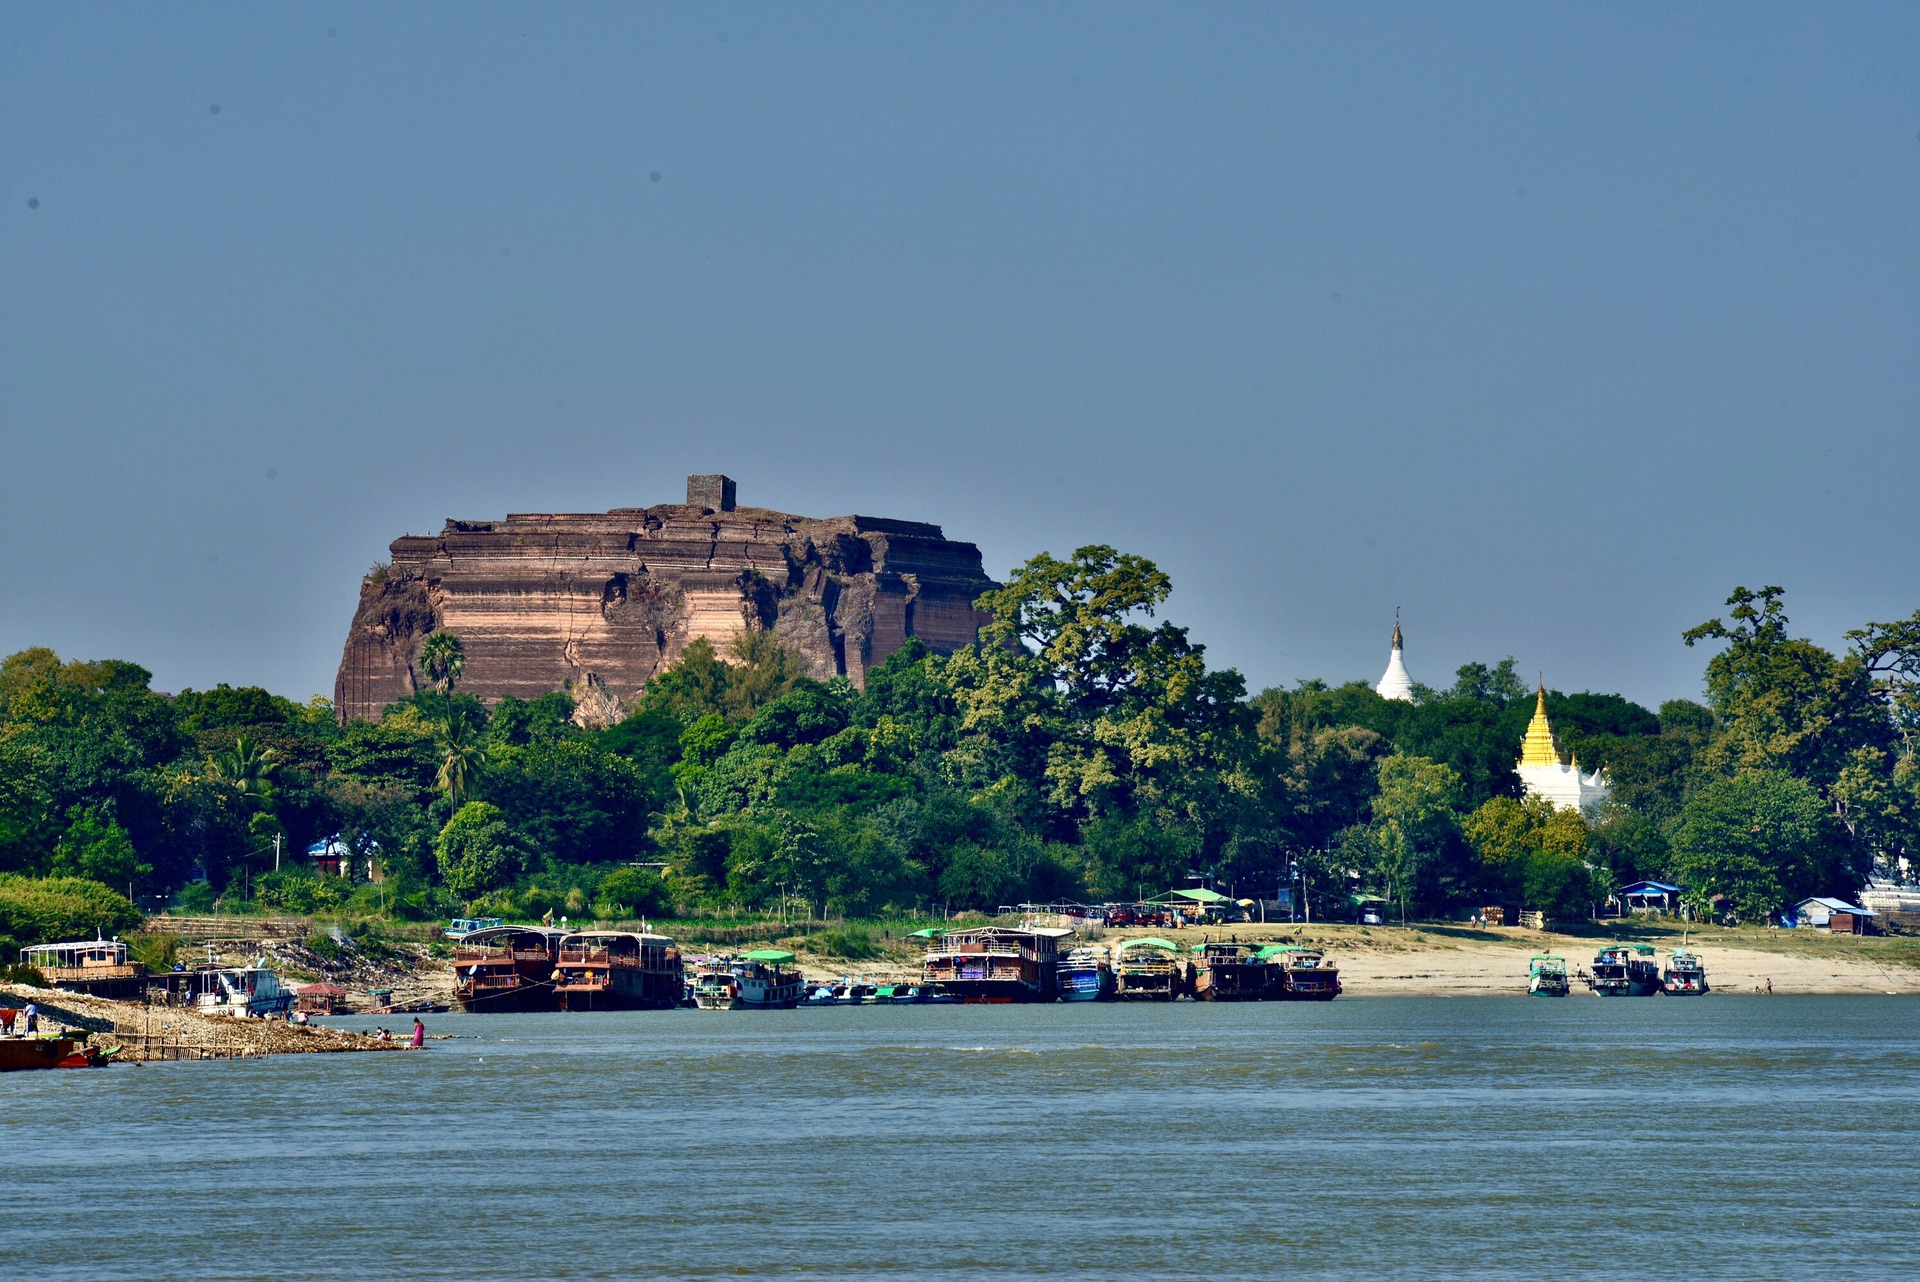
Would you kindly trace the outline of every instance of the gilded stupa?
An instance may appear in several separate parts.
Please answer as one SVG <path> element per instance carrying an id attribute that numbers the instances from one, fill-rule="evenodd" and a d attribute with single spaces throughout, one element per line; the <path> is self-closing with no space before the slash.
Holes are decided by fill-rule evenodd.
<path id="1" fill-rule="evenodd" d="M 1521 756 L 1515 767 L 1528 795 L 1544 797 L 1557 807 L 1579 810 L 1605 801 L 1611 789 L 1602 770 L 1586 776 L 1580 772 L 1576 756 L 1563 759 L 1545 708 L 1544 683 L 1537 691 L 1536 709 L 1523 737 Z"/>
<path id="2" fill-rule="evenodd" d="M 1414 686 L 1403 660 L 1403 642 L 1397 610 L 1393 633 L 1389 664 L 1383 676 L 1375 687 L 1377 694 L 1386 699 L 1404 701 L 1414 701 Z"/>

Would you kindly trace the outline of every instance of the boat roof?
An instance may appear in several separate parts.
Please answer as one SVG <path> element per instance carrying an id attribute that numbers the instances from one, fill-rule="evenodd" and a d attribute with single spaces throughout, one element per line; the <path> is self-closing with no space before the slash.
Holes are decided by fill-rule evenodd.
<path id="1" fill-rule="evenodd" d="M 746 959 L 769 963 L 783 963 L 795 960 L 795 954 L 789 951 L 776 949 L 758 949 L 745 954 Z"/>
<path id="2" fill-rule="evenodd" d="M 463 945 L 479 944 L 498 939 L 505 939 L 518 934 L 533 934 L 542 937 L 550 946 L 555 942 L 566 937 L 570 932 L 558 928 L 538 925 L 501 925 L 470 932 L 459 941 Z"/>
<path id="3" fill-rule="evenodd" d="M 564 935 L 562 943 L 578 940 L 597 939 L 629 938 L 644 941 L 671 944 L 673 939 L 665 935 L 649 932 L 640 932 L 605 930 L 573 931 Z"/>
<path id="4" fill-rule="evenodd" d="M 1178 953 L 1179 949 L 1177 945 L 1163 938 L 1157 937 L 1142 937 L 1121 942 L 1117 947 L 1122 950 L 1137 947 L 1144 947 Z"/>

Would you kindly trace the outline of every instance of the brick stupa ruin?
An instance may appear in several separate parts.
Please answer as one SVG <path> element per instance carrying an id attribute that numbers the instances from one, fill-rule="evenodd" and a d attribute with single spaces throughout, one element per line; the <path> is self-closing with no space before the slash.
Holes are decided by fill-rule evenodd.
<path id="1" fill-rule="evenodd" d="M 459 688 L 490 702 L 509 695 L 529 700 L 561 688 L 598 701 L 608 713 L 628 703 L 696 637 L 707 637 L 724 656 L 733 637 L 749 629 L 766 629 L 804 655 L 812 675 L 825 680 L 841 674 L 864 687 L 866 673 L 914 636 L 936 651 L 951 652 L 974 642 L 981 619 L 972 602 L 992 587 L 975 544 L 948 541 L 938 525 L 853 515 L 822 520 L 735 504 L 735 481 L 718 475 L 688 477 L 687 502 L 590 514 L 511 514 L 501 521 L 448 520 L 438 536 L 403 536 L 390 545 L 391 561 L 365 577 L 335 685 L 335 710 L 342 720 L 378 717 L 386 706 L 429 685 L 417 659 L 427 635 L 444 630 L 460 637 L 467 658 Z"/>

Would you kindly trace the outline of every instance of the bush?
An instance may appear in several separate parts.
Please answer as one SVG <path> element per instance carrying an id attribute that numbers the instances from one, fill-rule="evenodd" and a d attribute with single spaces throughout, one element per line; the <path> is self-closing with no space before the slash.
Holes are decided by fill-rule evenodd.
<path id="1" fill-rule="evenodd" d="M 662 915 L 671 905 L 666 885 L 657 874 L 649 870 L 621 868 L 609 873 L 600 881 L 594 905 L 594 914 L 603 919 L 626 919 Z"/>
<path id="2" fill-rule="evenodd" d="M 344 903 L 349 887 L 344 878 L 320 877 L 302 869 L 264 873 L 256 881 L 256 900 L 263 908 L 302 915 L 338 910 Z"/>
<path id="3" fill-rule="evenodd" d="M 0 874 L 0 934 L 11 936 L 20 946 L 93 937 L 97 933 L 111 936 L 132 930 L 144 921 L 144 916 L 127 898 L 97 882 L 75 877 L 30 878 L 11 874 Z"/>
<path id="4" fill-rule="evenodd" d="M 880 955 L 882 950 L 869 931 L 863 928 L 849 928 L 824 932 L 814 937 L 815 949 L 822 955 L 853 960 L 871 959 Z"/>
<path id="5" fill-rule="evenodd" d="M 169 932 L 134 935 L 129 941 L 129 955 L 153 972 L 168 971 L 178 959 L 183 940 L 181 935 Z"/>
<path id="6" fill-rule="evenodd" d="M 215 894 L 210 884 L 205 881 L 195 881 L 184 885 L 174 897 L 172 907 L 184 913 L 193 914 L 207 914 L 213 911 L 215 903 Z"/>
<path id="7" fill-rule="evenodd" d="M 45 989 L 51 987 L 50 983 L 38 968 L 22 963 L 17 963 L 0 968 L 0 982 Z"/>

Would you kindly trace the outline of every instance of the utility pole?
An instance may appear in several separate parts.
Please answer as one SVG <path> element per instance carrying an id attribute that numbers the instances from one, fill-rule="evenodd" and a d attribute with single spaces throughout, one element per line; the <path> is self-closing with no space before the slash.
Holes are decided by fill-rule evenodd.
<path id="1" fill-rule="evenodd" d="M 281 868 L 281 851 L 283 835 L 276 832 L 274 839 L 275 862 L 274 868 L 277 873 Z"/>

